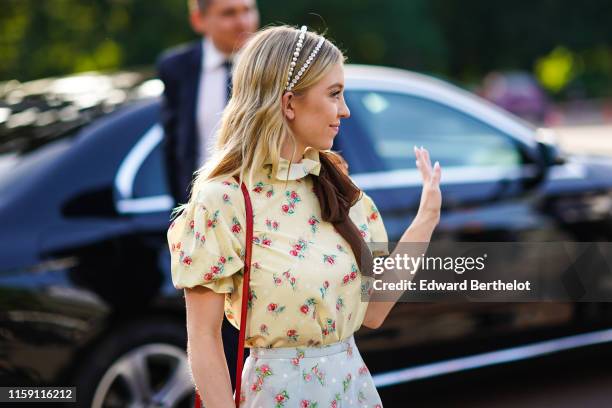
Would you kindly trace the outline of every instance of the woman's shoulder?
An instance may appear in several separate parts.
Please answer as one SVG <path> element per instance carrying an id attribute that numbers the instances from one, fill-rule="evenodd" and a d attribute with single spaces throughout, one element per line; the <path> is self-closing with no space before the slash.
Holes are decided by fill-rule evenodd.
<path id="1" fill-rule="evenodd" d="M 194 183 L 191 200 L 196 203 L 213 206 L 217 206 L 224 204 L 233 203 L 233 200 L 242 199 L 242 194 L 239 183 L 231 176 L 227 176 L 210 180 L 198 180 Z"/>

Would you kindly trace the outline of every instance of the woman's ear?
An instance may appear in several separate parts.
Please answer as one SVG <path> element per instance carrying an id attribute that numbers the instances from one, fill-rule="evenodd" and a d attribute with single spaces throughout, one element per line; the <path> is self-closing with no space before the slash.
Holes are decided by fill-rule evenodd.
<path id="1" fill-rule="evenodd" d="M 293 120 L 295 117 L 295 113 L 293 105 L 294 100 L 294 96 L 293 92 L 289 91 L 283 94 L 282 99 L 282 108 L 284 116 L 289 120 Z"/>

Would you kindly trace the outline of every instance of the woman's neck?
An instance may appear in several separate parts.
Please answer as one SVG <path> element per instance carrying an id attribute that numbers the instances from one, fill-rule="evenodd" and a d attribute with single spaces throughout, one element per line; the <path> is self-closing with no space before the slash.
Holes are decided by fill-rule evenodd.
<path id="1" fill-rule="evenodd" d="M 300 163 L 302 160 L 305 151 L 305 147 L 298 145 L 296 149 L 294 155 L 294 150 L 293 143 L 285 143 L 281 148 L 280 155 L 282 158 L 293 163 Z M 292 157 L 293 154 L 293 159 Z"/>

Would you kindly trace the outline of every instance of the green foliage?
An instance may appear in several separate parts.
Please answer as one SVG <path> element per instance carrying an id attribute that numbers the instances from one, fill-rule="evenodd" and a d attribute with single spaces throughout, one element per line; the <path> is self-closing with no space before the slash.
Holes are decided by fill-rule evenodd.
<path id="1" fill-rule="evenodd" d="M 464 83 L 478 82 L 490 70 L 521 69 L 537 74 L 551 91 L 562 93 L 577 86 L 591 96 L 612 95 L 612 3 L 608 0 L 577 2 L 573 0 L 548 0 L 501 2 L 478 0 L 299 0 L 293 1 L 267 0 L 259 2 L 263 25 L 285 23 L 297 26 L 305 24 L 324 32 L 346 52 L 350 62 L 387 65 L 421 71 Z M 197 38 L 191 30 L 187 18 L 187 0 L 0 0 L 0 80 L 15 79 L 23 80 L 90 70 L 110 70 L 151 65 L 162 50 L 173 45 Z M 554 58 L 554 49 L 566 50 L 572 62 L 571 72 L 562 75 L 562 60 Z M 541 77 L 547 71 L 560 78 Z"/>

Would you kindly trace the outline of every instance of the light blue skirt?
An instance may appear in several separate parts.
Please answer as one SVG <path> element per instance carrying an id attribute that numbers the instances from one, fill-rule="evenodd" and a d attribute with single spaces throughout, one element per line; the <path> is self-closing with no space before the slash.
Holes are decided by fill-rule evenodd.
<path id="1" fill-rule="evenodd" d="M 336 343 L 315 347 L 251 348 L 243 368 L 241 392 L 241 408 L 322 408 L 358 407 L 377 408 L 382 407 L 382 402 L 373 382 L 371 375 L 355 344 L 353 335 Z"/>

